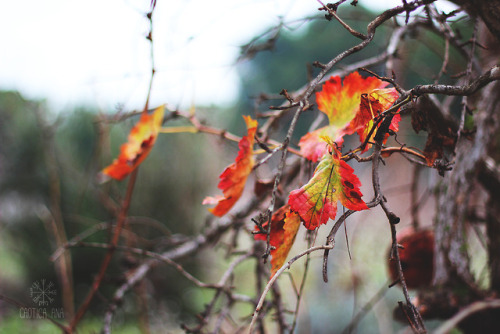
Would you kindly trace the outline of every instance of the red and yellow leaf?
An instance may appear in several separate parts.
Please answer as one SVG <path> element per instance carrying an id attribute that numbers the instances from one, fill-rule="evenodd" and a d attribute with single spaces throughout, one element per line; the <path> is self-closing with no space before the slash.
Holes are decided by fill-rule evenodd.
<path id="1" fill-rule="evenodd" d="M 282 267 L 293 244 L 301 222 L 299 215 L 292 211 L 290 211 L 290 205 L 285 205 L 275 212 L 272 218 L 270 237 L 270 245 L 274 247 L 271 251 L 271 277 Z M 266 234 L 256 234 L 254 238 L 257 240 L 266 240 Z M 266 228 L 267 223 L 262 227 Z"/>
<path id="2" fill-rule="evenodd" d="M 351 210 L 363 210 L 368 208 L 365 203 L 361 198 L 362 194 L 359 189 L 361 183 L 354 173 L 352 168 L 344 161 L 340 159 L 340 152 L 332 147 L 333 152 L 324 156 L 316 168 L 313 176 L 309 182 L 301 188 L 291 192 L 289 196 L 289 203 L 293 211 L 299 214 L 306 228 L 313 230 L 322 224 L 326 224 L 329 219 L 335 219 L 337 211 L 337 201 L 340 201 L 342 205 Z"/>
<path id="3" fill-rule="evenodd" d="M 353 72 L 344 78 L 343 83 L 338 76 L 332 77 L 324 84 L 321 91 L 316 93 L 316 98 L 319 110 L 328 116 L 330 126 L 319 130 L 329 129 L 328 136 L 335 139 L 335 142 L 340 146 L 343 142 L 343 136 L 354 133 L 357 130 L 351 126 L 351 122 L 356 116 L 360 107 L 360 99 L 362 94 L 367 94 L 376 89 L 381 89 L 388 84 L 374 77 L 363 78 L 358 72 Z M 324 144 L 319 138 L 319 134 L 306 134 L 300 141 L 301 152 L 304 157 L 313 161 L 317 161 L 321 157 L 327 152 Z"/>
<path id="4" fill-rule="evenodd" d="M 318 108 L 328 116 L 330 125 L 335 125 L 339 128 L 344 128 L 355 116 L 359 109 L 360 95 L 369 93 L 373 90 L 383 88 L 388 84 L 374 77 L 363 78 L 358 72 L 353 72 L 344 78 L 342 84 L 339 76 L 332 77 L 322 86 L 322 91 L 316 93 L 316 97 Z"/>
<path id="5" fill-rule="evenodd" d="M 114 160 L 112 164 L 102 170 L 102 174 L 117 180 L 122 180 L 141 164 L 148 155 L 154 145 L 163 122 L 164 110 L 164 106 L 160 106 L 151 114 L 143 113 L 140 118 L 139 122 L 132 128 L 128 137 L 128 142 L 122 145 L 120 151 L 118 158 Z"/>
<path id="6" fill-rule="evenodd" d="M 386 89 L 377 89 L 366 95 L 362 95 L 359 111 L 351 122 L 349 126 L 358 133 L 361 142 L 365 141 L 374 124 L 373 119 L 386 110 L 390 108 L 393 103 L 395 102 L 399 95 L 394 88 L 390 88 Z M 390 127 L 396 133 L 399 129 L 399 121 L 402 119 L 398 113 L 393 118 Z M 376 135 L 376 130 L 373 130 L 369 141 L 373 141 L 373 137 Z M 364 150 L 365 152 L 371 145 L 367 145 Z M 384 143 L 388 136 L 387 134 Z"/>
<path id="7" fill-rule="evenodd" d="M 224 215 L 230 210 L 240 197 L 244 188 L 248 177 L 251 172 L 254 165 L 253 150 L 254 138 L 257 128 L 258 122 L 249 116 L 243 116 L 247 126 L 247 135 L 242 138 L 239 142 L 239 151 L 235 161 L 224 170 L 220 176 L 220 181 L 218 186 L 223 192 L 224 196 L 208 197 L 204 199 L 203 204 L 216 205 L 214 208 L 209 209 L 210 212 L 216 216 L 220 217 Z"/>

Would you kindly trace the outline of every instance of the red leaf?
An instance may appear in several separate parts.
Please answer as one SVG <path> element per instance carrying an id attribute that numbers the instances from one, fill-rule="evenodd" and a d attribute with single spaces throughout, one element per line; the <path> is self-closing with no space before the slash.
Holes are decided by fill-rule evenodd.
<path id="1" fill-rule="evenodd" d="M 353 173 L 353 169 L 344 161 L 340 159 L 340 153 L 332 146 L 333 152 L 324 156 L 318 165 L 311 180 L 301 188 L 291 192 L 289 196 L 289 203 L 293 211 L 299 214 L 307 229 L 313 230 L 322 224 L 326 224 L 329 219 L 335 219 L 337 211 L 337 200 L 347 208 L 353 210 L 363 210 L 368 208 L 365 203 L 361 198 L 362 194 L 359 189 L 361 184 L 357 176 Z"/>
<path id="2" fill-rule="evenodd" d="M 271 251 L 271 257 L 272 255 L 271 263 L 272 267 L 271 272 L 271 277 L 282 267 L 293 244 L 300 225 L 300 216 L 290 210 L 290 205 L 285 205 L 275 212 L 272 218 L 270 237 L 270 245 L 274 247 Z M 257 240 L 261 240 L 266 241 L 268 235 L 264 234 L 257 234 L 253 237 Z M 262 226 L 265 228 L 267 223 Z"/>
<path id="3" fill-rule="evenodd" d="M 128 137 L 128 142 L 122 145 L 120 151 L 118 158 L 114 160 L 112 164 L 102 170 L 102 174 L 117 180 L 122 180 L 141 164 L 148 155 L 154 145 L 163 121 L 164 110 L 164 106 L 159 106 L 151 115 L 144 113 L 142 114 L 140 120 L 132 129 Z"/>
<path id="4" fill-rule="evenodd" d="M 216 216 L 220 217 L 224 215 L 230 210 L 240 197 L 242 193 L 248 177 L 254 165 L 253 150 L 254 137 L 257 129 L 257 121 L 248 116 L 243 116 L 247 126 L 248 132 L 239 142 L 239 152 L 234 163 L 227 167 L 220 176 L 220 181 L 218 186 L 223 192 L 224 196 L 208 197 L 204 199 L 203 204 L 212 204 L 217 206 L 208 210 Z"/>

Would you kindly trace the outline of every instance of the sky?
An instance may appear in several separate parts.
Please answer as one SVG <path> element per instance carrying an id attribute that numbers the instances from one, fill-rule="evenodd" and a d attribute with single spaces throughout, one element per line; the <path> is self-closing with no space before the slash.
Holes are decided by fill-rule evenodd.
<path id="1" fill-rule="evenodd" d="M 50 107 L 57 111 L 67 110 L 80 105 L 96 107 L 103 111 L 112 111 L 118 107 L 130 110 L 143 108 L 148 91 L 151 68 L 151 46 L 145 37 L 149 31 L 149 22 L 145 16 L 149 9 L 150 0 L 22 0 L 24 1 L 0 1 L 0 90 L 18 90 L 28 99 L 46 99 Z M 187 108 L 191 105 L 230 104 L 237 98 L 239 78 L 234 65 L 240 51 L 240 46 L 245 44 L 253 37 L 279 22 L 281 16 L 286 22 L 316 13 L 319 6 L 318 0 L 158 0 L 153 19 L 154 60 L 156 71 L 150 102 L 152 106 L 166 103 L 175 107 Z M 368 5 L 376 11 L 402 4 L 400 0 L 369 1 L 360 0 L 359 4 Z"/>

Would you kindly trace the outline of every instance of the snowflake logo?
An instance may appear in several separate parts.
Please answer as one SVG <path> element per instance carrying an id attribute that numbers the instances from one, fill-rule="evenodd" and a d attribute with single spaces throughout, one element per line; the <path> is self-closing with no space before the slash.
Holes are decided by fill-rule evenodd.
<path id="1" fill-rule="evenodd" d="M 55 296 L 57 292 L 55 288 L 55 284 L 52 282 L 47 283 L 45 279 L 40 280 L 42 281 L 35 281 L 32 285 L 30 289 L 30 295 L 32 298 L 34 303 L 38 304 L 38 306 L 47 306 L 55 300 Z"/>

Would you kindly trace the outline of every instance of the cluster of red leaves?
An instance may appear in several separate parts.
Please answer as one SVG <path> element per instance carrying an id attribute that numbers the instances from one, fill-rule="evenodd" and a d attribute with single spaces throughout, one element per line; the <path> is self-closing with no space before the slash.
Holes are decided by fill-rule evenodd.
<path id="1" fill-rule="evenodd" d="M 316 94 L 318 108 L 329 117 L 329 125 L 306 135 L 300 141 L 301 152 L 306 158 L 315 162 L 321 159 L 310 181 L 301 188 L 290 192 L 289 203 L 293 211 L 298 213 L 307 228 L 312 230 L 336 217 L 338 200 L 346 208 L 357 211 L 367 209 L 365 202 L 361 199 L 362 195 L 359 189 L 361 183 L 350 166 L 341 159 L 341 154 L 337 149 L 343 142 L 344 136 L 357 132 L 361 143 L 365 143 L 362 152 L 368 150 L 377 130 L 372 128 L 376 125 L 375 119 L 392 105 L 398 97 L 397 91 L 393 88 L 383 88 L 388 84 L 374 77 L 363 78 L 359 73 L 355 72 L 345 77 L 342 83 L 340 77 L 332 77 L 323 85 L 322 90 Z M 400 114 L 395 114 L 392 120 L 390 129 L 397 133 Z"/>
<path id="2" fill-rule="evenodd" d="M 386 83 L 374 77 L 363 78 L 359 73 L 355 72 L 345 77 L 343 82 L 340 77 L 332 77 L 323 86 L 322 91 L 316 94 L 318 108 L 329 117 L 329 125 L 305 135 L 299 144 L 303 156 L 315 162 L 320 161 L 310 181 L 302 187 L 290 192 L 288 204 L 277 211 L 272 217 L 270 235 L 272 275 L 282 266 L 292 245 L 301 221 L 309 230 L 314 230 L 322 224 L 326 224 L 329 219 L 335 219 L 338 201 L 347 208 L 353 210 L 363 210 L 368 208 L 362 197 L 360 189 L 361 183 L 350 166 L 343 160 L 337 146 L 342 145 L 344 136 L 358 132 L 361 143 L 366 142 L 365 151 L 369 148 L 370 138 L 366 139 L 368 135 L 374 136 L 377 129 L 370 131 L 374 125 L 374 119 L 392 105 L 398 96 L 394 88 L 385 89 Z M 219 187 L 225 196 L 207 197 L 202 204 L 216 204 L 214 208 L 209 210 L 216 216 L 221 216 L 227 213 L 240 197 L 249 174 L 254 164 L 252 148 L 257 127 L 257 122 L 245 116 L 248 132 L 239 143 L 239 153 L 234 163 L 227 167 L 220 176 Z M 398 130 L 399 115 L 394 115 L 391 127 L 394 132 Z M 267 235 L 258 229 L 255 240 L 267 240 Z"/>
<path id="3" fill-rule="evenodd" d="M 389 108 L 399 96 L 394 88 L 384 89 L 386 83 L 374 77 L 363 78 L 359 73 L 355 72 L 345 77 L 343 82 L 340 77 L 331 77 L 323 86 L 321 92 L 316 93 L 318 108 L 329 117 L 329 125 L 305 135 L 299 143 L 303 156 L 315 162 L 320 161 L 310 181 L 302 187 L 291 192 L 288 204 L 277 211 L 272 217 L 270 235 L 272 275 L 282 266 L 292 245 L 301 222 L 311 231 L 337 216 L 337 201 L 350 210 L 363 210 L 368 208 L 362 197 L 360 189 L 361 183 L 350 166 L 341 159 L 341 153 L 337 147 L 342 145 L 344 136 L 357 132 L 361 143 L 367 143 L 363 150 L 368 150 L 370 139 L 368 135 L 374 136 L 376 132 L 373 128 L 376 117 Z M 230 210 L 242 195 L 248 177 L 254 167 L 253 148 L 258 123 L 249 116 L 243 116 L 247 126 L 247 134 L 239 142 L 239 151 L 235 161 L 222 172 L 218 188 L 222 190 L 224 196 L 206 197 L 202 203 L 216 206 L 209 211 L 216 216 L 223 216 Z M 101 172 L 105 175 L 121 181 L 136 168 L 147 157 L 155 142 L 162 124 L 164 108 L 159 106 L 151 115 L 145 113 L 131 131 L 127 143 L 122 145 L 119 157 Z M 391 126 L 392 131 L 398 131 L 399 115 L 394 115 Z M 254 239 L 266 240 L 268 235 L 259 232 Z"/>
<path id="4" fill-rule="evenodd" d="M 139 122 L 132 128 L 128 137 L 128 142 L 122 145 L 120 151 L 118 158 L 113 161 L 113 163 L 102 170 L 102 175 L 118 180 L 122 180 L 134 170 L 145 160 L 155 143 L 163 122 L 164 110 L 164 106 L 160 106 L 151 114 L 143 113 L 140 118 Z"/>

